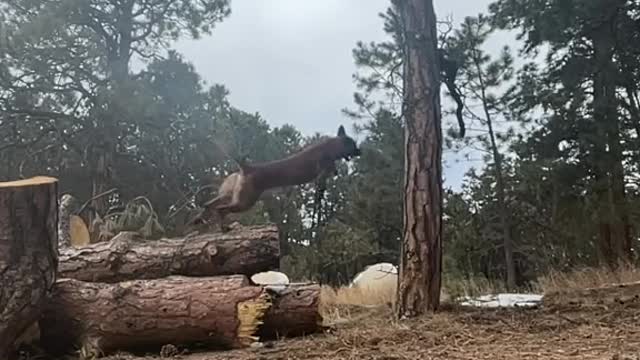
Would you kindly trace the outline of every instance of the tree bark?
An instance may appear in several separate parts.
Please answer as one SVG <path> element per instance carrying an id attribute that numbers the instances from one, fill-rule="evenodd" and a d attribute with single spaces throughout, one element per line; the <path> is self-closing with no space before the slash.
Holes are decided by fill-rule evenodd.
<path id="1" fill-rule="evenodd" d="M 0 359 L 6 359 L 11 356 L 14 341 L 30 326 L 34 324 L 39 316 L 55 281 L 57 261 L 57 180 L 49 177 L 37 177 L 13 182 L 0 183 Z"/>
<path id="2" fill-rule="evenodd" d="M 440 89 L 439 66 L 437 62 L 437 44 L 436 21 L 432 0 L 407 0 L 399 2 L 406 35 L 404 53 L 404 99 L 403 110 L 406 122 L 405 133 L 405 184 L 404 207 L 404 231 L 400 264 L 397 309 L 397 317 L 413 317 L 438 308 L 440 295 L 441 279 L 442 190 Z"/>
<path id="3" fill-rule="evenodd" d="M 265 286 L 269 293 L 272 299 L 272 304 L 264 319 L 264 323 L 260 328 L 258 333 L 261 338 L 270 339 L 285 337 L 292 337 L 301 336 L 314 333 L 322 328 L 322 317 L 318 310 L 320 298 L 320 286 L 316 284 L 292 284 L 288 286 Z"/>
<path id="4" fill-rule="evenodd" d="M 142 240 L 135 232 L 122 232 L 109 241 L 92 244 L 82 248 L 69 247 L 60 249 L 60 258 L 59 273 L 61 277 L 87 281 L 112 283 L 126 280 L 159 278 L 171 275 L 198 276 L 229 275 L 235 274 L 250 275 L 260 272 L 277 269 L 279 265 L 279 240 L 277 226 L 238 227 L 227 233 L 212 233 L 189 236 L 181 239 Z"/>
<path id="5" fill-rule="evenodd" d="M 318 288 L 299 289 L 276 296 L 262 286 L 253 286 L 244 275 L 220 277 L 192 278 L 176 276 L 155 280 L 139 280 L 115 284 L 83 282 L 71 279 L 64 279 L 57 282 L 52 300 L 45 310 L 40 322 L 41 342 L 46 351 L 54 355 L 67 353 L 77 348 L 88 354 L 106 354 L 116 351 L 140 352 L 145 351 L 156 351 L 164 345 L 187 346 L 197 343 L 212 348 L 226 349 L 244 347 L 258 340 L 260 333 L 265 335 L 287 333 L 286 326 L 292 326 L 293 333 L 298 334 L 302 328 L 307 333 L 318 331 Z M 292 319 L 298 314 L 315 314 L 302 316 Z"/>

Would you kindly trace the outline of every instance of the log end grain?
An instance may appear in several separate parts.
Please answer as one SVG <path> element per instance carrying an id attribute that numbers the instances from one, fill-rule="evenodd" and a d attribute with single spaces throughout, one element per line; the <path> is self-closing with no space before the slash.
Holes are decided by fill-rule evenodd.
<path id="1" fill-rule="evenodd" d="M 239 321 L 238 330 L 238 336 L 240 345 L 245 346 L 249 346 L 253 343 L 258 341 L 259 337 L 255 335 L 260 327 L 263 323 L 264 316 L 271 306 L 271 298 L 266 291 L 260 294 L 257 298 L 239 302 L 237 306 L 237 317 Z"/>

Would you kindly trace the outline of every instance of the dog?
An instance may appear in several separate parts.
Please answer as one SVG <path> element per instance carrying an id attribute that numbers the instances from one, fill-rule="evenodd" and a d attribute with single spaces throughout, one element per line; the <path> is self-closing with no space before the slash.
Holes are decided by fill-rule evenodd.
<path id="1" fill-rule="evenodd" d="M 189 224 L 193 226 L 207 223 L 215 216 L 222 232 L 226 232 L 230 229 L 225 223 L 225 218 L 227 214 L 245 212 L 254 206 L 264 192 L 271 189 L 304 184 L 319 180 L 323 182 L 329 177 L 337 174 L 336 161 L 343 159 L 349 161 L 354 157 L 362 155 L 354 139 L 346 134 L 344 127 L 340 125 L 337 136 L 329 137 L 304 148 L 299 152 L 282 159 L 268 162 L 251 164 L 235 159 L 233 160 L 238 164 L 239 170 L 229 175 L 219 187 L 218 195 L 204 204 L 203 209 Z"/>

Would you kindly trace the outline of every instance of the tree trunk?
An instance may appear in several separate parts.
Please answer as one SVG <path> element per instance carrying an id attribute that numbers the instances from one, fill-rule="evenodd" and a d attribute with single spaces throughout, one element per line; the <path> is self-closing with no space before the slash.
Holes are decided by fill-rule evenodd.
<path id="1" fill-rule="evenodd" d="M 440 79 L 436 53 L 437 36 L 436 31 L 436 18 L 431 0 L 408 0 L 400 2 L 405 31 L 404 83 L 405 147 L 404 231 L 400 264 L 397 309 L 398 317 L 410 317 L 437 310 L 439 304 L 441 281 L 442 180 L 441 147 Z"/>
<path id="2" fill-rule="evenodd" d="M 514 246 L 510 227 L 511 222 L 508 214 L 508 210 L 506 202 L 506 194 L 502 161 L 502 156 L 499 151 L 494 130 L 492 117 L 489 109 L 489 105 L 486 92 L 486 87 L 482 70 L 480 64 L 480 60 L 474 53 L 474 60 L 478 74 L 478 79 L 480 84 L 482 104 L 486 119 L 490 141 L 490 145 L 495 168 L 497 202 L 499 209 L 499 216 L 502 230 L 505 261 L 506 277 L 506 286 L 508 290 L 513 290 L 516 285 L 516 277 L 514 253 Z"/>
<path id="3" fill-rule="evenodd" d="M 126 280 L 159 278 L 171 275 L 198 276 L 229 275 L 236 274 L 251 275 L 259 272 L 277 269 L 279 265 L 279 240 L 277 226 L 238 227 L 227 233 L 212 233 L 188 236 L 182 239 L 142 240 L 135 232 L 122 232 L 109 241 L 96 243 L 80 248 L 67 247 L 60 249 L 60 258 L 59 273 L 61 277 L 87 281 L 112 283 Z"/>
<path id="4" fill-rule="evenodd" d="M 13 343 L 28 327 L 35 323 L 41 312 L 54 283 L 57 263 L 57 180 L 49 177 L 38 177 L 30 179 L 12 182 L 0 183 L 0 359 L 6 359 L 11 356 Z"/>
<path id="5" fill-rule="evenodd" d="M 248 346 L 259 339 L 258 334 L 278 334 L 288 332 L 282 327 L 296 325 L 292 329 L 298 333 L 304 329 L 307 334 L 319 330 L 318 297 L 320 288 L 303 289 L 286 292 L 279 299 L 262 286 L 253 286 L 245 276 L 234 275 L 222 277 L 191 278 L 176 276 L 155 280 L 139 280 L 115 284 L 83 282 L 71 279 L 64 279 L 57 282 L 52 300 L 45 310 L 40 322 L 41 342 L 45 350 L 55 355 L 66 353 L 78 348 L 87 353 L 101 352 L 107 354 L 119 350 L 132 352 L 155 351 L 164 345 L 187 346 L 199 343 L 211 348 L 229 349 Z"/>
<path id="6" fill-rule="evenodd" d="M 614 56 L 616 39 L 615 30 L 619 8 L 624 5 L 625 0 L 617 0 L 612 2 L 601 1 L 601 7 L 608 10 L 602 17 L 601 26 L 594 30 L 593 35 L 594 59 L 595 57 L 593 100 L 594 119 L 599 133 L 594 147 L 597 151 L 594 155 L 596 175 L 596 182 L 594 189 L 598 199 L 598 209 L 601 260 L 611 266 L 616 266 L 620 260 L 626 261 L 631 260 L 631 244 L 628 215 L 626 210 L 623 159 L 619 125 L 618 100 L 616 96 L 616 82 L 617 70 L 614 61 Z"/>

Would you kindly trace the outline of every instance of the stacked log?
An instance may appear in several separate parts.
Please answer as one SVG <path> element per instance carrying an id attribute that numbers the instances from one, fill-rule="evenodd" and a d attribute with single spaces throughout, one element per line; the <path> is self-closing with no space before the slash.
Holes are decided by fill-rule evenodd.
<path id="1" fill-rule="evenodd" d="M 270 298 L 262 287 L 251 285 L 246 277 L 242 275 L 215 277 L 185 277 L 173 276 L 152 280 L 134 280 L 110 284 L 89 282 L 67 279 L 57 282 L 53 297 L 46 308 L 40 323 L 42 344 L 49 352 L 57 355 L 71 348 L 97 349 L 101 352 L 108 353 L 119 349 L 138 350 L 152 349 L 167 344 L 179 344 L 202 343 L 211 347 L 232 348 L 246 346 L 258 340 L 255 334 L 265 312 L 269 307 Z"/>
<path id="2" fill-rule="evenodd" d="M 142 239 L 136 232 L 122 232 L 109 241 L 90 244 L 73 244 L 69 236 L 72 198 L 66 195 L 58 208 L 56 179 L 39 177 L 0 185 L 0 316 L 0 359 L 10 358 L 14 354 L 16 339 L 28 329 L 39 331 L 40 346 L 51 355 L 68 354 L 79 350 L 85 355 L 105 355 L 117 351 L 158 351 L 163 345 L 186 346 L 196 344 L 213 349 L 243 348 L 257 341 L 310 334 L 322 329 L 319 305 L 320 287 L 316 284 L 302 284 L 273 288 L 252 283 L 250 275 L 279 268 L 279 233 L 275 225 L 243 227 L 238 225 L 229 232 L 196 234 L 181 238 L 150 240 Z"/>
<path id="3" fill-rule="evenodd" d="M 79 348 L 92 353 L 107 353 L 124 349 L 137 352 L 157 349 L 166 344 L 176 344 L 187 345 L 196 343 L 212 348 L 226 349 L 244 347 L 262 339 L 272 339 L 284 336 L 299 336 L 317 332 L 322 320 L 318 313 L 319 286 L 309 285 L 271 294 L 269 288 L 252 285 L 246 276 L 241 275 L 210 277 L 192 277 L 174 276 L 153 280 L 135 280 L 116 283 L 93 283 L 64 278 L 58 282 L 52 299 L 45 309 L 40 325 L 43 346 L 52 354 L 64 353 L 71 348 Z"/>
<path id="4" fill-rule="evenodd" d="M 195 234 L 180 238 L 152 240 L 142 239 L 136 232 L 122 232 L 109 241 L 90 244 L 80 248 L 68 246 L 60 247 L 58 272 L 61 277 L 39 323 L 42 347 L 52 354 L 68 353 L 72 349 L 80 349 L 86 354 L 107 354 L 117 351 L 154 351 L 167 344 L 188 346 L 192 344 L 218 349 L 239 348 L 264 339 L 299 336 L 317 332 L 322 329 L 322 318 L 319 313 L 320 288 L 317 284 L 295 285 L 276 291 L 266 286 L 258 286 L 249 280 L 250 275 L 279 268 L 279 235 L 276 225 L 237 227 L 228 232 Z"/>
<path id="5" fill-rule="evenodd" d="M 136 232 L 122 232 L 109 241 L 96 243 L 80 248 L 69 247 L 61 248 L 59 272 L 61 277 L 87 281 L 108 283 L 138 279 L 155 279 L 171 275 L 198 276 L 231 275 L 236 274 L 249 275 L 279 267 L 279 243 L 277 226 L 253 226 L 234 229 L 227 233 L 208 233 L 177 239 L 144 240 Z"/>

